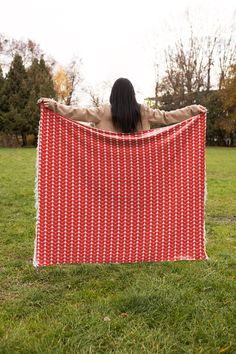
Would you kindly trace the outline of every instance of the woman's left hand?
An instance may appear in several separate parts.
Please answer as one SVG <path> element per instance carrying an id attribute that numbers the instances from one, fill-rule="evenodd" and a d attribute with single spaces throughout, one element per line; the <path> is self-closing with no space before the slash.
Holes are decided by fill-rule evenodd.
<path id="1" fill-rule="evenodd" d="M 201 105 L 198 105 L 198 106 L 200 113 L 204 113 L 208 112 L 207 108 Z"/>
<path id="2" fill-rule="evenodd" d="M 38 99 L 37 104 L 40 104 L 42 101 L 47 108 L 48 108 L 52 107 L 52 103 L 57 101 L 53 100 L 55 99 L 45 98 L 41 97 L 43 98 Z"/>

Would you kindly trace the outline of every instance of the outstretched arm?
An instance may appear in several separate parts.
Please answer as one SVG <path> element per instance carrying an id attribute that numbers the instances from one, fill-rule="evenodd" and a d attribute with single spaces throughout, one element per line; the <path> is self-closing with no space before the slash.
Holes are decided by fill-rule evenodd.
<path id="1" fill-rule="evenodd" d="M 70 118 L 74 120 L 77 120 L 87 122 L 93 122 L 98 123 L 101 119 L 101 115 L 103 111 L 103 106 L 101 105 L 98 107 L 84 108 L 71 105 L 72 106 L 68 105 L 62 104 L 58 102 L 53 99 L 47 98 L 41 98 L 36 102 L 39 103 L 43 101 L 46 107 L 55 112 L 65 117 Z"/>
<path id="2" fill-rule="evenodd" d="M 148 106 L 145 107 L 148 115 L 148 118 L 149 122 L 156 123 L 161 123 L 167 125 L 174 123 L 177 123 L 187 119 L 195 115 L 202 113 L 207 112 L 207 108 L 203 106 L 199 105 L 190 105 L 183 108 L 178 109 L 170 111 L 168 111 L 156 109 L 149 108 Z"/>

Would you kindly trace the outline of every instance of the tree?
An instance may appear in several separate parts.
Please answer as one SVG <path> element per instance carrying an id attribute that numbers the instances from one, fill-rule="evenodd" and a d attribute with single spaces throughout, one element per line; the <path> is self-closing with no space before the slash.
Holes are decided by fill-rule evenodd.
<path id="1" fill-rule="evenodd" d="M 40 59 L 41 55 L 45 56 L 45 54 L 38 44 L 31 39 L 23 40 L 17 40 L 15 39 L 0 33 L 0 62 L 3 67 L 5 72 L 8 72 L 11 63 L 15 55 L 18 54 L 22 57 L 23 64 L 26 68 L 31 65 L 34 58 Z M 53 67 L 56 63 L 55 59 L 48 55 L 45 61 L 49 66 Z"/>
<path id="2" fill-rule="evenodd" d="M 206 73 L 206 67 L 203 60 L 204 57 L 200 41 L 192 32 L 187 44 L 185 46 L 181 38 L 175 43 L 175 47 L 168 47 L 168 50 L 165 50 L 166 74 L 162 79 L 159 88 L 160 92 L 164 93 L 168 92 L 173 96 L 173 100 L 175 104 L 175 108 L 187 105 L 193 103 L 193 93 L 200 92 L 204 87 L 204 82 L 203 78 Z"/>
<path id="3" fill-rule="evenodd" d="M 211 80 L 212 68 L 214 65 L 214 57 L 215 49 L 217 44 L 217 40 L 220 34 L 220 30 L 218 27 L 214 35 L 212 36 L 210 35 L 206 37 L 204 42 L 206 42 L 206 48 L 205 52 L 206 60 L 207 80 L 206 85 L 206 91 L 209 92 L 211 88 Z"/>
<path id="4" fill-rule="evenodd" d="M 104 103 L 105 101 L 105 97 L 104 99 L 105 93 L 112 85 L 110 81 L 109 80 L 107 81 L 102 81 L 98 86 L 97 84 L 96 88 L 92 87 L 91 84 L 87 84 L 83 86 L 82 90 L 89 96 L 91 103 L 93 106 L 97 107 Z"/>
<path id="5" fill-rule="evenodd" d="M 222 89 L 220 90 L 220 94 L 223 102 L 224 108 L 226 115 L 226 117 L 221 126 L 225 131 L 231 138 L 233 141 L 234 135 L 236 132 L 236 63 L 235 63 L 230 66 L 228 76 L 222 80 Z"/>
<path id="6" fill-rule="evenodd" d="M 214 32 L 201 36 L 197 30 L 193 31 L 193 25 L 194 19 L 191 20 L 188 14 L 188 24 L 190 28 L 186 29 L 190 34 L 186 41 L 181 37 L 164 50 L 166 68 L 165 73 L 158 84 L 158 91 L 160 96 L 168 93 L 173 96 L 174 109 L 180 107 L 194 103 L 195 98 L 199 92 L 203 91 L 208 92 L 217 88 L 221 89 L 224 78 L 227 77 L 230 65 L 235 62 L 236 48 L 235 37 L 235 26 L 229 23 L 225 29 L 220 24 L 215 28 Z M 156 93 L 157 85 L 156 81 L 155 92 L 155 103 L 160 100 Z M 162 60 L 158 57 L 159 64 Z"/>
<path id="7" fill-rule="evenodd" d="M 78 104 L 78 99 L 74 100 L 72 98 L 78 84 L 82 81 L 82 77 L 80 71 L 80 66 L 82 63 L 82 59 L 77 57 L 73 57 L 70 62 L 66 68 L 66 73 L 69 79 L 70 84 L 70 88 L 68 98 L 67 96 L 66 104 L 69 105 L 73 102 L 72 101 L 75 103 L 77 102 Z"/>
<path id="8" fill-rule="evenodd" d="M 207 143 L 215 145 L 215 137 L 217 140 L 217 145 L 222 144 L 224 140 L 224 129 L 222 128 L 222 124 L 225 120 L 224 108 L 222 98 L 220 94 L 219 90 L 212 90 L 204 92 L 201 93 L 201 97 L 199 97 L 199 101 L 208 108 L 207 121 L 206 120 L 207 126 L 206 133 Z"/>
<path id="9" fill-rule="evenodd" d="M 3 129 L 3 106 L 2 102 L 3 96 L 3 92 L 5 80 L 4 79 L 2 67 L 0 65 L 0 131 L 4 130 Z"/>
<path id="10" fill-rule="evenodd" d="M 26 143 L 26 135 L 28 128 L 28 124 L 24 116 L 24 112 L 28 99 L 29 88 L 27 86 L 27 76 L 25 68 L 23 64 L 22 57 L 18 54 L 16 54 L 11 64 L 9 71 L 6 76 L 4 85 L 3 87 L 1 103 L 2 105 L 3 118 L 2 127 L 3 131 L 17 135 L 21 133 L 24 146 Z"/>
<path id="11" fill-rule="evenodd" d="M 74 104 L 78 104 L 78 97 L 74 97 L 79 84 L 81 84 L 83 80 L 80 70 L 80 66 L 82 63 L 82 58 L 75 57 L 71 59 L 68 65 L 64 66 L 60 65 L 56 71 L 53 76 L 54 88 L 60 102 L 67 105 Z"/>
<path id="12" fill-rule="evenodd" d="M 73 90 L 73 84 L 69 76 L 65 70 L 61 65 L 54 75 L 53 78 L 54 85 L 54 89 L 60 102 L 66 104 L 69 100 L 71 97 L 71 93 Z"/>
<path id="13" fill-rule="evenodd" d="M 0 65 L 0 90 L 1 90 L 4 84 L 4 79 L 2 67 Z"/>
<path id="14" fill-rule="evenodd" d="M 24 111 L 25 117 L 28 123 L 28 133 L 33 134 L 37 139 L 39 120 L 39 107 L 37 104 L 37 100 L 41 97 L 49 97 L 57 99 L 56 93 L 55 93 L 51 71 L 50 67 L 47 66 L 42 56 L 40 61 L 35 58 L 30 66 L 27 70 L 27 85 L 29 89 L 29 93 L 27 102 Z"/>
<path id="15" fill-rule="evenodd" d="M 234 33 L 234 28 L 231 28 L 231 32 L 229 36 L 230 37 L 221 37 L 218 43 L 218 49 L 217 47 L 220 71 L 219 76 L 219 82 L 218 86 L 220 90 L 224 84 L 224 81 L 227 76 L 231 74 L 229 72 L 231 65 L 233 65 L 236 59 L 236 42 L 235 44 L 236 33 Z"/>

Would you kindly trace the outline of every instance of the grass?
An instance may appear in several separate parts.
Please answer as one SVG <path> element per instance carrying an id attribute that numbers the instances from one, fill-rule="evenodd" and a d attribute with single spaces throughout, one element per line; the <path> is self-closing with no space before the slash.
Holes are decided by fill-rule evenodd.
<path id="1" fill-rule="evenodd" d="M 177 353 L 236 353 L 235 336 L 235 288 L 236 186 L 236 148 L 207 147 L 207 194 L 206 217 L 207 249 L 208 261 L 185 261 L 142 264 L 72 265 L 56 266 L 34 269 L 32 263 L 35 232 L 34 185 L 36 149 L 4 148 L 0 149 L 0 212 L 0 304 L 0 353 L 103 353 Z"/>

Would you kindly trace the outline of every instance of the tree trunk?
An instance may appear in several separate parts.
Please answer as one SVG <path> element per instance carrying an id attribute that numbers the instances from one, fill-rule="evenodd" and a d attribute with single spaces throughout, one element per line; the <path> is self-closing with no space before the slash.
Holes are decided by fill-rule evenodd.
<path id="1" fill-rule="evenodd" d="M 21 144 L 22 147 L 27 146 L 27 137 L 25 133 L 21 133 L 22 139 L 22 146 Z"/>
<path id="2" fill-rule="evenodd" d="M 21 145 L 18 134 L 15 134 L 16 141 L 19 147 Z"/>
<path id="3" fill-rule="evenodd" d="M 37 148 L 38 140 L 38 134 L 34 133 L 34 144 Z"/>

